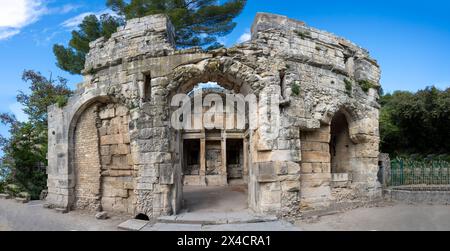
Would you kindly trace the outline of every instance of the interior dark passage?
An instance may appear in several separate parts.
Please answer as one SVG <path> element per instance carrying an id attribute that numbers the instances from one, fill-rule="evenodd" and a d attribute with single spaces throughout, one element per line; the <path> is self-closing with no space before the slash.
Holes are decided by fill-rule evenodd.
<path id="1" fill-rule="evenodd" d="M 221 141 L 214 138 L 213 140 L 201 139 L 185 139 L 183 143 L 183 199 L 184 209 L 190 212 L 230 212 L 243 211 L 248 209 L 248 190 L 245 177 L 244 162 L 243 139 L 230 139 Z"/>
<path id="2" fill-rule="evenodd" d="M 228 182 L 242 181 L 243 183 L 244 177 L 244 167 L 243 144 L 243 139 L 233 139 L 231 140 L 227 140 L 226 149 L 227 155 L 226 153 L 227 159 L 227 172 Z"/>
<path id="3" fill-rule="evenodd" d="M 349 128 L 347 120 L 345 114 L 339 111 L 334 117 L 331 124 L 331 136 L 330 147 L 331 163 L 331 167 L 332 173 L 351 173 L 351 159 L 353 147 L 353 143 L 350 139 L 349 132 Z"/>
<path id="4" fill-rule="evenodd" d="M 200 175 L 200 140 L 184 140 L 184 146 L 183 144 L 184 152 L 184 164 L 183 173 L 186 175 Z"/>

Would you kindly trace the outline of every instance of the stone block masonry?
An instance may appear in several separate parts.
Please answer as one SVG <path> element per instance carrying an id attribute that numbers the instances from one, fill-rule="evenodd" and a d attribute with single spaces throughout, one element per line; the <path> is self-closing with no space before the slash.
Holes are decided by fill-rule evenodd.
<path id="1" fill-rule="evenodd" d="M 340 202 L 372 200 L 381 196 L 380 184 L 377 180 L 379 135 L 378 121 L 379 113 L 378 95 L 380 68 L 368 52 L 349 41 L 329 33 L 309 27 L 305 23 L 274 14 L 258 13 L 252 28 L 252 39 L 235 47 L 209 51 L 194 48 L 185 50 L 175 49 L 175 30 L 166 16 L 156 15 L 130 20 L 107 40 L 102 38 L 91 43 L 84 71 L 84 81 L 65 107 L 49 106 L 48 193 L 47 200 L 52 207 L 70 209 L 116 212 L 153 217 L 178 213 L 182 207 L 184 183 L 227 185 L 231 178 L 242 178 L 241 182 L 248 185 L 248 205 L 254 212 L 292 216 L 307 210 L 319 210 Z M 279 118 L 279 127 L 274 129 L 267 123 L 259 123 L 256 129 L 247 127 L 239 132 L 209 132 L 201 131 L 185 132 L 171 127 L 171 118 L 175 109 L 170 104 L 175 94 L 188 94 L 198 83 L 216 82 L 229 92 L 245 95 L 252 94 L 260 101 L 255 114 L 265 114 L 270 111 Z M 278 95 L 282 102 L 275 110 L 269 109 L 267 93 Z M 188 160 L 184 157 L 189 153 L 201 157 L 199 162 Z M 370 89 L 361 88 L 361 83 L 370 83 Z M 278 133 L 275 139 L 269 137 L 273 129 Z M 239 152 L 232 145 L 240 141 Z M 194 144 L 186 144 L 187 140 L 199 140 Z M 227 158 L 227 154 L 238 156 L 238 159 Z M 182 170 L 191 170 L 188 175 Z"/>

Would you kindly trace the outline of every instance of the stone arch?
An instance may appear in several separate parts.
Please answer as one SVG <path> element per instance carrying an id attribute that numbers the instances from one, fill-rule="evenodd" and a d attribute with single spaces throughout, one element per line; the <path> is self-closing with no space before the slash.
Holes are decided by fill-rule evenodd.
<path id="1" fill-rule="evenodd" d="M 186 93 L 199 83 L 212 82 L 216 82 L 221 86 L 226 89 L 234 91 L 236 93 L 241 93 L 245 95 L 251 93 L 257 93 L 264 88 L 265 81 L 256 73 L 254 69 L 240 62 L 227 57 L 223 57 L 219 58 L 213 58 L 204 60 L 194 64 L 185 65 L 177 67 L 173 71 L 168 77 L 169 81 L 168 90 L 168 97 L 178 93 Z"/>
<path id="2" fill-rule="evenodd" d="M 76 209 L 88 209 L 92 211 L 112 211 L 122 213 L 134 213 L 135 196 L 134 191 L 134 171 L 131 154 L 129 126 L 130 118 L 129 109 L 119 101 L 106 95 L 98 95 L 87 99 L 82 102 L 78 102 L 70 123 L 68 132 L 69 140 L 69 170 L 72 178 L 73 192 L 69 207 Z"/>
<path id="3" fill-rule="evenodd" d="M 330 107 L 323 115 L 320 120 L 322 124 L 331 125 L 332 121 L 336 114 L 341 114 L 345 116 L 348 125 L 349 135 L 350 138 L 354 144 L 364 143 L 365 139 L 365 135 L 361 135 L 361 132 L 354 128 L 358 128 L 365 116 L 364 113 L 367 113 L 368 111 L 366 108 L 354 103 L 346 103 L 342 104 L 337 104 Z"/>
<path id="4" fill-rule="evenodd" d="M 269 77 L 263 78 L 258 75 L 254 69 L 242 63 L 227 57 L 220 57 L 203 60 L 195 64 L 191 64 L 180 66 L 174 69 L 171 74 L 164 78 L 167 83 L 167 86 L 164 91 L 166 104 L 169 109 L 169 118 L 174 109 L 170 107 L 171 98 L 177 94 L 188 94 L 197 84 L 211 82 L 215 82 L 225 89 L 235 94 L 241 94 L 245 97 L 249 94 L 254 94 L 257 100 L 260 92 L 265 86 L 270 84 L 272 79 Z M 170 193 L 167 197 L 177 205 L 172 205 L 173 210 L 178 211 L 182 196 L 183 181 L 179 174 L 183 172 L 182 168 L 184 163 L 183 154 L 183 130 L 170 129 L 170 144 L 173 150 L 172 155 L 174 166 L 173 184 L 170 188 Z M 200 177 L 200 183 L 205 182 L 208 184 L 227 184 L 227 175 L 222 172 L 229 167 L 226 166 L 226 155 L 222 154 L 222 165 L 225 165 L 218 174 L 211 174 L 208 180 L 207 175 L 203 174 L 204 178 Z M 245 154 L 249 163 L 252 158 L 250 157 L 253 146 L 251 132 L 248 134 L 242 133 L 242 152 L 246 146 L 250 146 Z M 227 140 L 233 140 L 225 135 L 222 130 L 221 134 L 222 136 L 218 144 L 222 153 L 226 152 Z M 249 188 L 249 200 L 257 196 L 255 191 L 251 192 Z M 252 168 L 248 165 L 243 173 L 247 173 Z M 256 179 L 250 177 L 251 182 L 256 182 Z M 204 148 L 203 152 L 208 152 L 208 148 Z M 277 76 L 275 72 L 274 77 Z M 161 80 L 154 80 L 155 82 Z M 250 181 L 248 183 L 250 188 Z"/>
<path id="5" fill-rule="evenodd" d="M 344 110 L 340 110 L 335 113 L 330 124 L 330 153 L 331 173 L 351 173 L 352 171 L 351 159 L 354 157 L 355 143 L 351 139 L 349 132 L 349 128 L 348 115 Z"/>

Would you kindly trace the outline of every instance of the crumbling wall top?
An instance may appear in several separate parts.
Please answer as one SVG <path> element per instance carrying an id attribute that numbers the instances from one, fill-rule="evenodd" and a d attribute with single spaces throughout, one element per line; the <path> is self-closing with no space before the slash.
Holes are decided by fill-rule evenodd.
<path id="1" fill-rule="evenodd" d="M 119 27 L 117 32 L 113 34 L 110 39 L 100 38 L 90 43 L 90 51 L 86 57 L 86 61 L 84 73 L 87 74 L 112 66 L 121 64 L 125 60 L 132 61 L 136 59 L 169 55 L 175 51 L 175 29 L 167 16 L 162 14 L 158 14 L 130 20 L 127 21 L 126 25 Z"/>
<path id="2" fill-rule="evenodd" d="M 286 16 L 276 14 L 268 13 L 257 13 L 253 24 L 251 30 L 252 34 L 252 38 L 255 38 L 259 31 L 261 32 L 272 29 L 277 30 L 282 30 L 296 33 L 313 39 L 320 42 L 338 47 L 343 47 L 348 50 L 354 54 L 359 54 L 365 57 L 369 57 L 369 54 L 367 50 L 344 38 L 338 36 L 332 33 L 314 28 L 308 26 L 305 22 L 293 19 Z"/>

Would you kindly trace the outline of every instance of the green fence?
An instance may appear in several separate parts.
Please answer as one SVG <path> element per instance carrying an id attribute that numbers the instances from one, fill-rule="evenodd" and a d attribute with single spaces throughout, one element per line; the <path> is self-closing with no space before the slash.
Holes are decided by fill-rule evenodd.
<path id="1" fill-rule="evenodd" d="M 401 158 L 398 158 L 391 161 L 391 186 L 412 185 L 450 185 L 450 163 L 445 161 L 435 160 L 431 161 L 425 160 L 421 161 L 405 159 Z"/>

